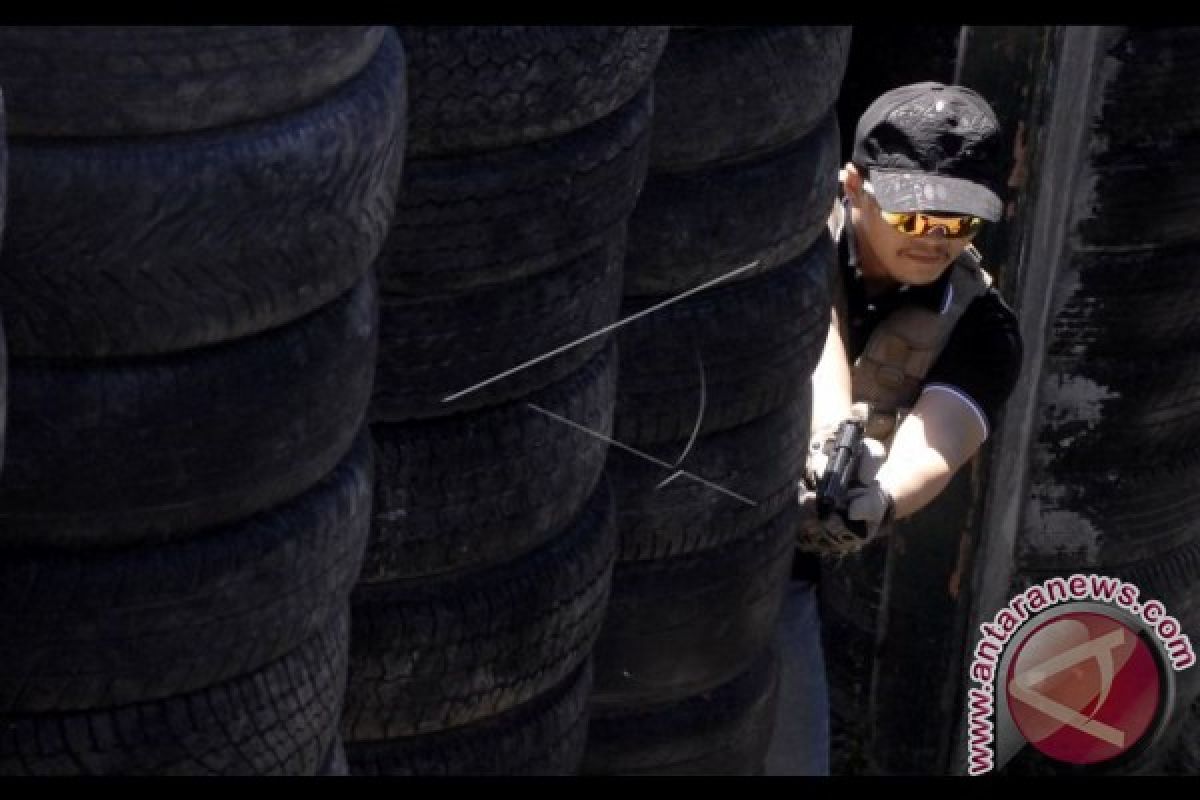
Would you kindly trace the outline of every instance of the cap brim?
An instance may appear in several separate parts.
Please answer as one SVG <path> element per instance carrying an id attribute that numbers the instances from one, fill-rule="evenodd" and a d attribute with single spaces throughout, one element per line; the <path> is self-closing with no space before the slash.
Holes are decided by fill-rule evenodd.
<path id="1" fill-rule="evenodd" d="M 913 171 L 872 169 L 869 178 L 877 201 L 883 210 L 892 212 L 937 211 L 974 215 L 989 221 L 998 221 L 1001 217 L 1003 206 L 1001 199 L 985 186 L 962 179 Z"/>

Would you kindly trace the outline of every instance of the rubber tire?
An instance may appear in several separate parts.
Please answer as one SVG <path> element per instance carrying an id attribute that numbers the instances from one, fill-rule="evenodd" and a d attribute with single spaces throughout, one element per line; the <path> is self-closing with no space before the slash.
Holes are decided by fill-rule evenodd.
<path id="1" fill-rule="evenodd" d="M 313 107 L 246 125 L 201 133 L 140 139 L 10 140 L 9 220 L 0 257 L 0 301 L 9 329 L 9 344 L 16 358 L 91 358 L 163 354 L 227 341 L 293 322 L 346 292 L 367 273 L 388 232 L 404 158 L 404 55 L 394 35 L 389 35 L 366 70 L 332 95 Z"/>
<path id="2" fill-rule="evenodd" d="M 297 649 L 257 671 L 205 689 L 160 700 L 93 711 L 64 714 L 0 716 L 0 776 L 37 775 L 173 776 L 178 775 L 313 775 L 318 771 L 334 740 L 346 673 L 347 623 L 344 607 L 320 632 Z"/>
<path id="3" fill-rule="evenodd" d="M 607 607 L 616 542 L 611 495 L 603 483 L 571 526 L 541 548 L 510 563 L 448 580 L 359 585 L 352 596 L 353 633 L 342 732 L 345 742 L 377 741 L 456 728 L 515 708 L 559 684 L 590 655 Z"/>
<path id="4" fill-rule="evenodd" d="M 530 403 L 605 436 L 611 436 L 617 371 L 616 344 L 611 342 L 578 371 L 542 390 L 504 404 L 441 420 L 398 424 L 378 422 L 371 427 L 378 460 L 370 542 L 360 580 L 369 583 L 442 575 L 510 561 L 540 546 L 576 517 L 602 477 L 608 445 L 529 407 Z"/>
<path id="5" fill-rule="evenodd" d="M 709 289 L 665 308 L 621 329 L 617 334 L 622 360 L 616 411 L 616 438 L 623 442 L 641 444 L 688 438 L 694 429 L 705 435 L 732 428 L 769 413 L 794 397 L 815 368 L 827 337 L 831 302 L 829 277 L 834 267 L 835 251 L 830 237 L 822 236 L 803 256 L 762 275 Z M 626 303 L 620 315 L 623 319 L 654 304 L 658 298 L 640 298 Z M 695 428 L 702 391 L 705 397 L 703 418 Z"/>
<path id="6" fill-rule="evenodd" d="M 571 133 L 517 147 L 465 156 L 408 161 L 392 228 L 376 265 L 384 292 L 419 297 L 472 290 L 545 272 L 579 255 L 629 218 L 642 188 L 647 167 L 653 100 L 649 86 L 612 114 Z"/>
<path id="7" fill-rule="evenodd" d="M 655 73 L 656 104 L 650 166 L 652 172 L 681 171 L 763 155 L 806 135 L 833 109 L 848 60 L 851 30 L 850 26 L 755 26 L 731 29 L 713 28 L 690 31 L 673 31 Z"/>
<path id="8" fill-rule="evenodd" d="M 378 48 L 386 27 L 255 26 L 135 26 L 121 27 L 0 27 L 0 81 L 9 96 L 11 136 L 101 137 L 173 134 L 262 119 L 313 104 L 356 75 Z"/>
<path id="9" fill-rule="evenodd" d="M 1200 194 L 1195 166 L 1200 155 L 1200 137 L 1196 136 L 1198 118 L 1188 97 L 1196 92 L 1188 77 L 1198 57 L 1200 40 L 1194 31 L 1112 28 L 1103 31 L 1101 45 L 1105 78 L 1090 126 L 1105 135 L 1092 138 L 1086 203 L 1075 233 L 1084 247 L 1127 249 L 1193 244 L 1200 239 L 1200 228 L 1192 211 Z"/>
<path id="10" fill-rule="evenodd" d="M 1104 136 L 1093 141 L 1094 152 L 1099 156 L 1114 154 L 1131 160 L 1145 158 L 1180 140 L 1200 135 L 1200 116 L 1197 112 L 1197 89 L 1194 78 L 1200 68 L 1200 31 L 1194 27 L 1160 28 L 1120 27 L 1103 28 L 1105 69 L 1116 73 L 1103 89 L 1100 116 L 1093 128 L 1104 131 Z"/>
<path id="11" fill-rule="evenodd" d="M 1156 350 L 1135 359 L 1127 355 L 1107 357 L 1088 352 L 1066 357 L 1047 356 L 1043 369 L 1043 384 L 1049 386 L 1042 396 L 1042 422 L 1037 441 L 1048 453 L 1047 463 L 1050 469 L 1082 474 L 1102 466 L 1119 466 L 1123 472 L 1145 469 L 1192 455 L 1200 445 L 1200 366 L 1193 351 L 1165 352 Z"/>
<path id="12" fill-rule="evenodd" d="M 633 709 L 654 704 L 674 702 L 724 683 L 749 666 L 754 657 L 770 642 L 784 600 L 799 517 L 797 509 L 790 506 L 761 528 L 713 550 L 675 558 L 616 563 L 608 613 L 594 651 L 595 680 L 590 704 L 594 710 Z"/>
<path id="13" fill-rule="evenodd" d="M 350 774 L 345 748 L 340 736 L 335 736 L 333 743 L 330 748 L 317 772 L 318 777 L 349 776 Z"/>
<path id="14" fill-rule="evenodd" d="M 150 545 L 251 515 L 292 499 L 329 473 L 346 454 L 363 425 L 370 396 L 377 346 L 377 288 L 369 277 L 351 291 L 319 311 L 292 324 L 255 337 L 173 356 L 105 363 L 50 363 L 13 361 L 10 369 L 8 467 L 0 478 L 0 549 L 77 549 Z"/>
<path id="15" fill-rule="evenodd" d="M 0 322 L 0 474 L 5 460 L 5 443 L 8 414 L 7 406 L 8 390 L 8 356 L 7 333 L 1 320 Z M 0 86 L 0 252 L 3 248 L 4 242 L 7 190 L 8 158 L 5 130 L 6 126 L 5 96 Z"/>
<path id="16" fill-rule="evenodd" d="M 802 478 L 807 449 L 811 392 L 805 384 L 794 397 L 775 411 L 736 428 L 697 438 L 680 468 L 757 503 L 755 507 L 681 475 L 662 488 L 656 488 L 672 471 L 616 448 L 610 450 L 607 469 L 617 500 L 621 561 L 653 560 L 685 555 L 721 546 L 766 523 L 785 508 L 796 505 L 796 483 Z M 681 440 L 643 447 L 647 455 L 675 464 L 688 442 Z"/>
<path id="17" fill-rule="evenodd" d="M 1159 741 L 1135 758 L 1131 764 L 1111 773 L 1121 775 L 1195 775 L 1200 764 L 1196 759 L 1197 735 L 1200 731 L 1196 723 L 1196 713 L 1197 703 L 1184 703 L 1176 706 L 1175 715 L 1168 723 Z"/>
<path id="18" fill-rule="evenodd" d="M 511 710 L 475 723 L 437 733 L 373 742 L 352 743 L 346 748 L 354 775 L 421 776 L 568 776 L 577 774 L 584 754 L 588 719 L 587 697 L 591 684 L 590 661 L 585 661 L 563 683 Z"/>
<path id="19" fill-rule="evenodd" d="M 0 86 L 0 245 L 4 242 L 5 217 L 7 194 L 8 173 L 9 169 L 8 162 L 7 129 L 6 98 L 2 86 Z"/>
<path id="20" fill-rule="evenodd" d="M 1152 157 L 1140 153 L 1127 163 L 1093 165 L 1086 196 L 1080 199 L 1087 214 L 1074 226 L 1081 245 L 1123 248 L 1152 246 L 1193 245 L 1200 241 L 1200 223 L 1193 212 L 1200 200 L 1200 136 L 1161 149 Z"/>
<path id="21" fill-rule="evenodd" d="M 759 266 L 739 276 L 742 280 L 798 257 L 826 230 L 826 222 L 836 197 L 838 165 L 838 127 L 832 112 L 811 132 L 796 142 L 757 159 L 678 173 L 651 173 L 629 223 L 629 250 L 626 264 L 625 295 L 672 295 L 702 284 L 757 260 Z"/>
<path id="22" fill-rule="evenodd" d="M 1179 734 L 1174 745 L 1164 758 L 1162 774 L 1179 775 L 1195 775 L 1200 772 L 1200 699 L 1183 712 L 1186 716 L 1181 725 Z"/>
<path id="23" fill-rule="evenodd" d="M 1076 472 L 1057 470 L 1047 473 L 1034 472 L 1035 490 L 1032 499 L 1039 504 L 1043 518 L 1063 510 L 1077 516 L 1101 533 L 1095 548 L 1071 548 L 1074 526 L 1060 527 L 1065 535 L 1062 543 L 1046 537 L 1036 542 L 1029 541 L 1018 551 L 1019 563 L 1030 569 L 1066 569 L 1089 568 L 1096 564 L 1123 564 L 1146 560 L 1196 540 L 1195 521 L 1200 514 L 1200 494 L 1195 491 L 1200 474 L 1200 462 L 1193 458 L 1178 458 L 1144 469 L 1119 469 L 1114 465 L 1096 464 L 1086 471 Z"/>
<path id="24" fill-rule="evenodd" d="M 593 713 L 590 725 L 582 775 L 730 775 L 745 776 L 762 774 L 775 722 L 780 676 L 780 657 L 774 647 L 768 647 L 750 668 L 724 685 L 670 705 L 641 708 L 618 714 Z"/>
<path id="25" fill-rule="evenodd" d="M 604 346 L 607 335 L 586 340 L 556 356 L 524 368 L 510 376 L 447 403 L 443 399 L 604 328 L 618 319 L 621 299 L 622 263 L 625 250 L 625 228 L 619 224 L 593 247 L 555 269 L 524 280 L 517 280 L 461 295 L 430 295 L 408 298 L 385 294 L 382 300 L 380 354 L 371 413 L 374 420 L 400 421 L 452 416 L 504 403 L 531 393 L 574 372 Z"/>
<path id="26" fill-rule="evenodd" d="M 412 101 L 410 157 L 420 158 L 508 148 L 566 133 L 605 117 L 648 84 L 668 38 L 666 27 L 534 26 L 405 26 L 398 28 L 410 57 Z"/>
<path id="27" fill-rule="evenodd" d="M 362 434 L 348 458 L 316 486 L 289 503 L 192 538 L 156 546 L 96 552 L 4 552 L 0 564 L 0 713 L 60 712 L 132 704 L 197 690 L 260 668 L 305 642 L 337 607 L 345 607 L 360 568 L 369 525 L 371 470 L 369 438 Z"/>
<path id="28" fill-rule="evenodd" d="M 1200 342 L 1200 269 L 1196 269 L 1197 256 L 1193 245 L 1075 252 L 1071 266 L 1078 271 L 1080 285 L 1055 315 L 1048 350 L 1050 356 L 1140 357 L 1148 353 L 1194 351 Z"/>

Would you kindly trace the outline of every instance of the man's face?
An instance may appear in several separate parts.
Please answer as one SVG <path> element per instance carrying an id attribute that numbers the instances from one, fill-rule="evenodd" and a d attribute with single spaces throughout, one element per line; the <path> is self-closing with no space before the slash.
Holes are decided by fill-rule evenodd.
<path id="1" fill-rule="evenodd" d="M 943 272 L 963 251 L 971 241 L 971 237 L 949 239 L 940 227 L 920 236 L 911 236 L 900 232 L 886 222 L 880 213 L 881 209 L 874 197 L 867 191 L 857 191 L 854 204 L 860 209 L 855 225 L 856 241 L 859 247 L 870 252 L 868 260 L 897 282 L 914 285 L 924 285 L 936 281 Z"/>

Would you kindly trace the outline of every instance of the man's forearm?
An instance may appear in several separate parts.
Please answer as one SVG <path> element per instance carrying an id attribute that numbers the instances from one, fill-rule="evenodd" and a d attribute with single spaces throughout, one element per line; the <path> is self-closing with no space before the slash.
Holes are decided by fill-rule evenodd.
<path id="1" fill-rule="evenodd" d="M 903 518 L 920 510 L 943 491 L 957 470 L 978 451 L 986 433 L 975 414 L 954 396 L 938 392 L 926 392 L 921 395 L 916 405 L 897 430 L 887 457 L 877 476 L 879 483 L 892 494 L 895 504 L 895 518 Z"/>
<path id="2" fill-rule="evenodd" d="M 822 354 L 811 377 L 812 395 L 812 431 L 816 432 L 824 427 L 835 426 L 848 417 L 852 400 L 851 374 L 847 360 L 835 313 L 832 317 Z"/>

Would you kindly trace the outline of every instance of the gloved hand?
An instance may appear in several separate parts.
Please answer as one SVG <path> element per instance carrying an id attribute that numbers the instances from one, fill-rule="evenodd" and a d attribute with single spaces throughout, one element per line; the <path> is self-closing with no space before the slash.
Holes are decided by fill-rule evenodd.
<path id="1" fill-rule="evenodd" d="M 857 480 L 862 485 L 847 491 L 847 506 L 844 517 L 838 512 L 831 513 L 825 520 L 818 519 L 816 505 L 815 477 L 806 479 L 799 484 L 799 500 L 802 517 L 797 542 L 800 549 L 821 554 L 843 555 L 859 551 L 868 542 L 887 532 L 894 512 L 894 501 L 890 493 L 876 480 L 876 476 L 886 457 L 886 448 L 877 439 L 865 438 L 857 472 Z M 852 531 L 846 523 L 846 519 L 861 522 L 866 527 L 865 536 Z"/>
<path id="2" fill-rule="evenodd" d="M 876 479 L 864 486 L 847 491 L 847 508 L 845 514 L 848 520 L 862 522 L 866 530 L 866 542 L 874 539 L 891 523 L 894 516 L 895 506 L 894 498 Z M 877 443 L 877 440 L 868 439 L 869 442 Z"/>

